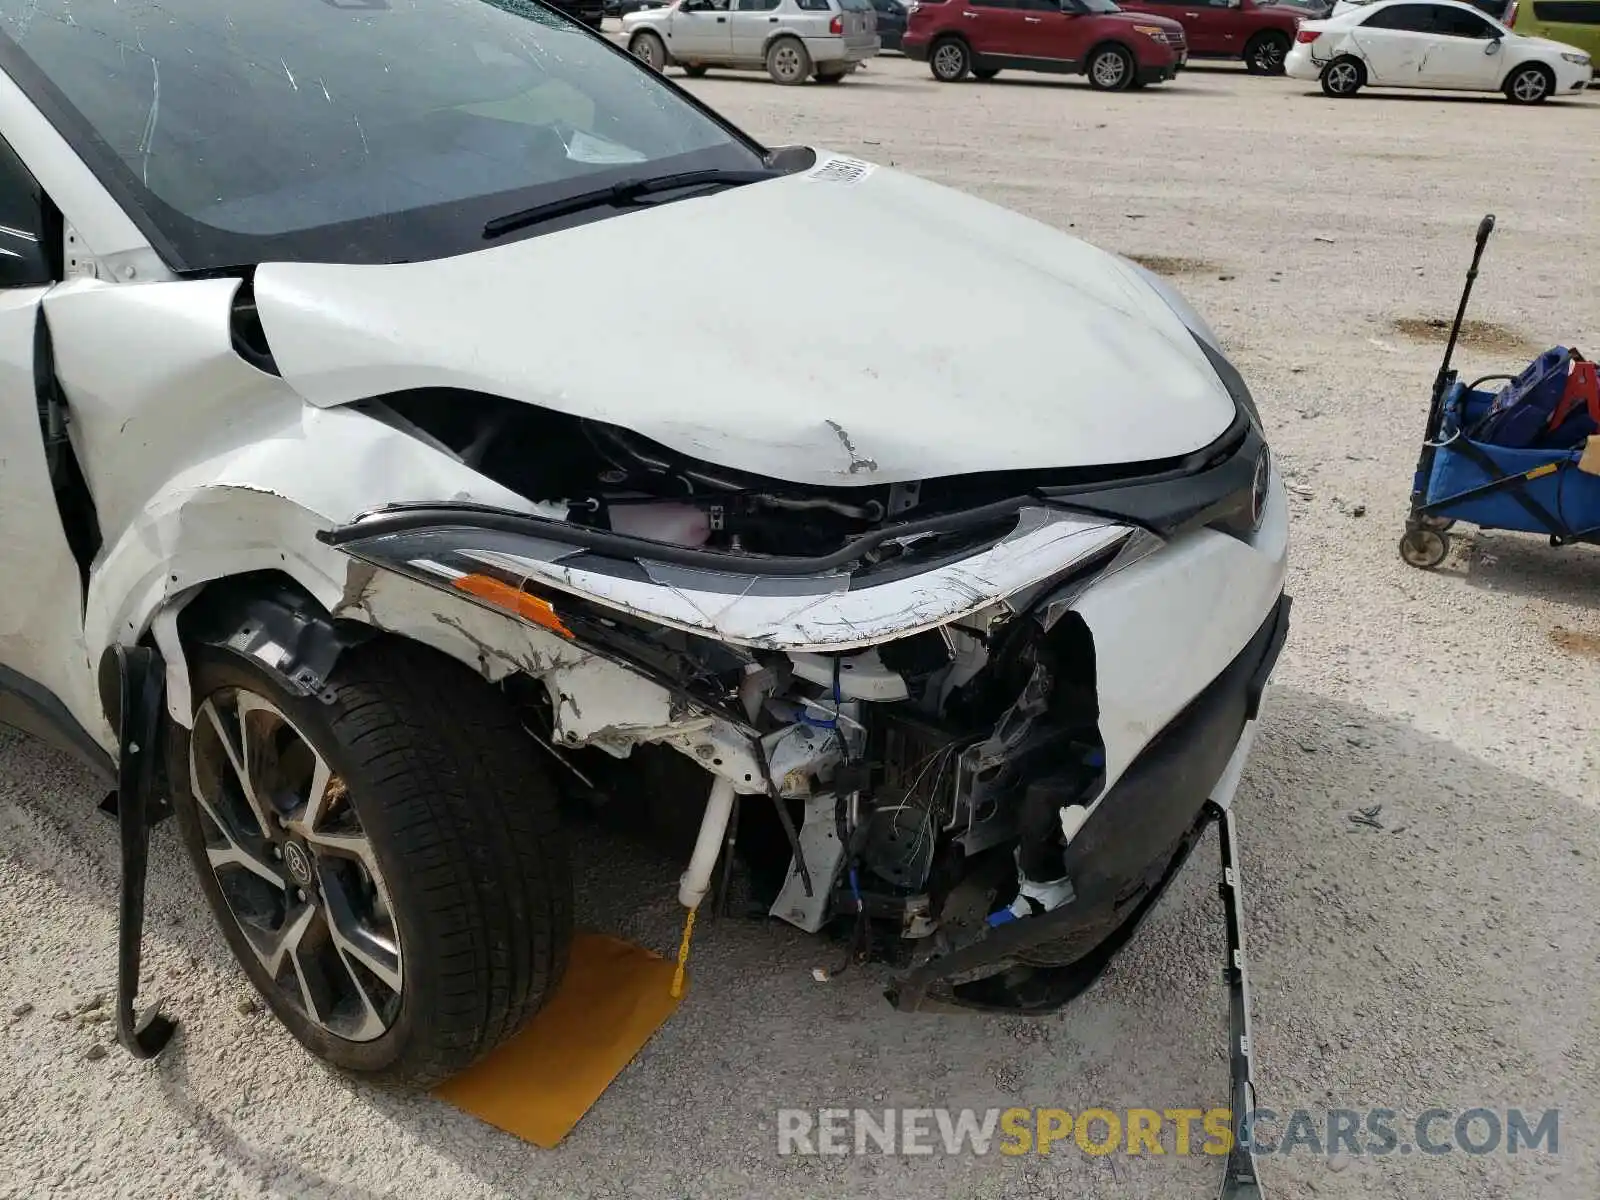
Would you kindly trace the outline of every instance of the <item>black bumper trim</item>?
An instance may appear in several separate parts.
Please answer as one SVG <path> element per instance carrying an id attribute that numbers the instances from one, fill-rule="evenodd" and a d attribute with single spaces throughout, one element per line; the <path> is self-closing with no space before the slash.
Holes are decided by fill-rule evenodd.
<path id="1" fill-rule="evenodd" d="M 1003 1011 L 1050 1011 L 1070 1001 L 1094 982 L 1170 884 L 1208 823 L 1207 805 L 1249 720 L 1255 719 L 1268 678 L 1286 640 L 1291 599 L 1283 594 L 1255 635 L 1224 671 L 1154 738 L 1103 799 L 1065 852 L 1065 869 L 1077 897 L 1054 911 L 984 929 L 974 940 L 909 972 L 891 987 L 887 996 L 898 1009 L 951 1006 Z M 1023 978 L 1000 974 L 1016 964 L 1033 968 Z"/>

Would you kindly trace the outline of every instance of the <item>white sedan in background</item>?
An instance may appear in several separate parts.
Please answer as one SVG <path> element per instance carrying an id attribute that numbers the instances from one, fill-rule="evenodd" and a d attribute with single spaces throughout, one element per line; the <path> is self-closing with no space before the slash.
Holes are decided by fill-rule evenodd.
<path id="1" fill-rule="evenodd" d="M 1591 77 L 1590 54 L 1572 45 L 1521 35 L 1470 5 L 1452 0 L 1383 0 L 1318 21 L 1303 22 L 1284 65 L 1288 76 L 1321 82 L 1324 93 L 1336 97 L 1352 96 L 1364 86 L 1502 92 L 1514 103 L 1540 103 L 1552 95 L 1582 92 Z"/>

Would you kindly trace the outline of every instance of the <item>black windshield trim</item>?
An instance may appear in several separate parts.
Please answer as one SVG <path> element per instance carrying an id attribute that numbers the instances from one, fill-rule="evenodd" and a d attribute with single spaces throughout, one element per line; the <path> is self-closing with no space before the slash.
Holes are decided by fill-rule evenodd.
<path id="1" fill-rule="evenodd" d="M 202 278 L 238 274 L 275 258 L 264 256 L 241 262 L 187 262 L 151 211 L 154 206 L 167 207 L 152 193 L 137 183 L 132 170 L 9 34 L 0 31 L 0 68 L 15 82 L 24 95 L 73 150 L 173 274 L 182 278 Z M 608 52 L 626 59 L 633 69 L 642 70 L 729 135 L 731 140 L 766 163 L 771 153 L 765 146 L 667 76 L 647 66 L 606 37 L 546 0 L 523 0 L 565 22 L 573 31 L 600 41 Z M 382 224 L 396 214 L 317 228 L 320 234 L 347 229 L 358 238 L 360 226 Z M 180 223 L 193 220 L 171 209 Z M 310 231 L 300 230 L 282 237 L 306 236 Z M 270 244 L 272 237 L 258 237 L 252 240 Z"/>

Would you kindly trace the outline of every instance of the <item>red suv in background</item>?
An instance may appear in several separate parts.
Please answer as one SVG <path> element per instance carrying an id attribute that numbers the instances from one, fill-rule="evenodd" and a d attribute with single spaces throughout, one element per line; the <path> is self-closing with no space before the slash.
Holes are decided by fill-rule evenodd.
<path id="1" fill-rule="evenodd" d="M 900 48 L 907 57 L 928 62 L 936 80 L 956 83 L 970 75 L 988 81 L 1004 69 L 1087 75 L 1093 88 L 1117 91 L 1172 79 L 1185 61 L 1186 47 L 1183 25 L 1166 17 L 1125 14 L 1113 0 L 914 0 Z"/>
<path id="2" fill-rule="evenodd" d="M 1191 57 L 1242 59 L 1252 73 L 1283 74 L 1285 57 L 1296 35 L 1298 23 L 1306 14 L 1291 7 L 1248 0 L 1127 0 L 1124 8 L 1146 14 L 1158 14 L 1176 19 L 1185 27 Z"/>

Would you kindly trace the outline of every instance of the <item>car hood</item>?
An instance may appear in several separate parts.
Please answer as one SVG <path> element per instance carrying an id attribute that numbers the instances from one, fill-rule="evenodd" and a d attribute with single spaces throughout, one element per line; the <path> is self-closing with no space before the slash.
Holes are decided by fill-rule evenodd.
<path id="1" fill-rule="evenodd" d="M 1160 15 L 1143 11 L 1124 11 L 1097 15 L 1100 20 L 1115 21 L 1127 24 L 1140 24 L 1156 26 L 1171 31 L 1184 32 L 1184 26 L 1175 19 Z"/>
<path id="2" fill-rule="evenodd" d="M 1526 35 L 1520 35 L 1520 41 L 1527 46 L 1541 49 L 1548 52 L 1589 54 L 1589 52 L 1580 47 L 1543 37 Z"/>
<path id="3" fill-rule="evenodd" d="M 407 389 L 445 387 L 485 392 L 620 426 L 701 461 L 811 486 L 876 485 L 976 472 L 1139 463 L 1184 455 L 1221 437 L 1235 416 L 1234 403 L 1185 325 L 1133 265 L 1030 219 L 937 185 L 853 159 L 821 154 L 811 171 L 621 215 L 451 258 L 395 265 L 263 264 L 253 279 L 258 310 L 274 359 L 285 380 L 314 405 L 333 406 Z"/>

